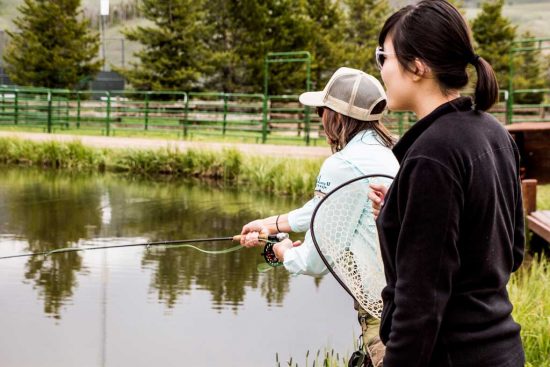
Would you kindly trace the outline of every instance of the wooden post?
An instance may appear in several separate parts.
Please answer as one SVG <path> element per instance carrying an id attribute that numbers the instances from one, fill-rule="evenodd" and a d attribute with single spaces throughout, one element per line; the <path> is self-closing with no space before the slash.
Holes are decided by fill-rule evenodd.
<path id="1" fill-rule="evenodd" d="M 537 179 L 526 179 L 522 181 L 522 187 L 523 201 L 524 211 L 525 215 L 528 215 L 535 211 L 536 211 L 536 197 Z"/>

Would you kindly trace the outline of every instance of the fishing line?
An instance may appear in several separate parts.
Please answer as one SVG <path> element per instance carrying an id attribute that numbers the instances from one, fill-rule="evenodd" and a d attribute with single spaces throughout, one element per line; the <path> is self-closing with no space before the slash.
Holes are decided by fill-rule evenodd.
<path id="1" fill-rule="evenodd" d="M 78 247 L 69 247 L 40 252 L 28 253 L 13 255 L 1 256 L 0 260 L 13 258 L 43 256 L 48 256 L 61 253 L 77 252 L 93 250 L 132 247 L 146 247 L 146 249 L 155 246 L 163 246 L 169 248 L 190 248 L 205 254 L 224 254 L 240 250 L 244 247 L 240 245 L 221 250 L 206 250 L 196 246 L 190 245 L 190 243 L 230 241 L 240 242 L 241 234 L 236 236 L 226 237 L 204 238 L 196 239 L 150 242 L 129 244 L 98 246 Z M 274 243 L 281 241 L 289 237 L 287 233 L 279 233 L 275 235 L 259 235 L 258 240 L 266 243 L 264 250 L 261 254 L 269 265 L 273 267 L 282 265 L 276 258 L 272 251 L 272 247 Z"/>

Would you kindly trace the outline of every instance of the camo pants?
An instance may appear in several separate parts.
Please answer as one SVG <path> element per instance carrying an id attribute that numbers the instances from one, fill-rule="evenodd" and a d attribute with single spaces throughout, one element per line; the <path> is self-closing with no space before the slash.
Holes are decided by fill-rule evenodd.
<path id="1" fill-rule="evenodd" d="M 356 302 L 355 308 L 358 312 L 358 318 L 362 331 L 362 336 L 366 351 L 370 358 L 365 360 L 365 367 L 382 367 L 383 363 L 383 359 L 385 352 L 385 347 L 379 337 L 380 320 L 376 319 L 367 312 Z"/>

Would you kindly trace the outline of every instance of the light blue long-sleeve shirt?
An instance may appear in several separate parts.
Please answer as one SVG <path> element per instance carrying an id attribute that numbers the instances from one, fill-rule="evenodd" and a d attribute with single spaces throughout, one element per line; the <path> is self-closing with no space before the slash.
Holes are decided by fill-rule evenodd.
<path id="1" fill-rule="evenodd" d="M 290 249 L 285 252 L 284 266 L 290 273 L 297 274 L 320 275 L 325 274 L 328 270 L 317 252 L 309 232 L 309 228 L 314 209 L 323 197 L 341 184 L 359 176 L 378 173 L 395 176 L 400 167 L 390 148 L 385 147 L 380 141 L 375 131 L 371 130 L 366 130 L 359 133 L 340 151 L 332 155 L 325 160 L 318 175 L 315 190 L 314 197 L 301 208 L 291 211 L 288 216 L 288 222 L 293 232 L 302 232 L 307 231 L 302 245 Z M 391 181 L 379 178 L 378 182 L 383 182 L 389 185 Z M 368 242 L 378 243 L 377 238 Z M 376 230 L 372 236 L 377 236 Z"/>

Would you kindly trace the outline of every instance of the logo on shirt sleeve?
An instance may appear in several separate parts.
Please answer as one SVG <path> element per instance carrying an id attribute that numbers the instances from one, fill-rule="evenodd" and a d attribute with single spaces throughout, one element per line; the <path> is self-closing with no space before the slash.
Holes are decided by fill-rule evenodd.
<path id="1" fill-rule="evenodd" d="M 321 176 L 318 176 L 317 179 L 316 184 L 315 191 L 324 192 L 325 194 L 328 190 L 331 184 L 331 182 L 327 180 L 325 181 L 322 180 Z"/>

